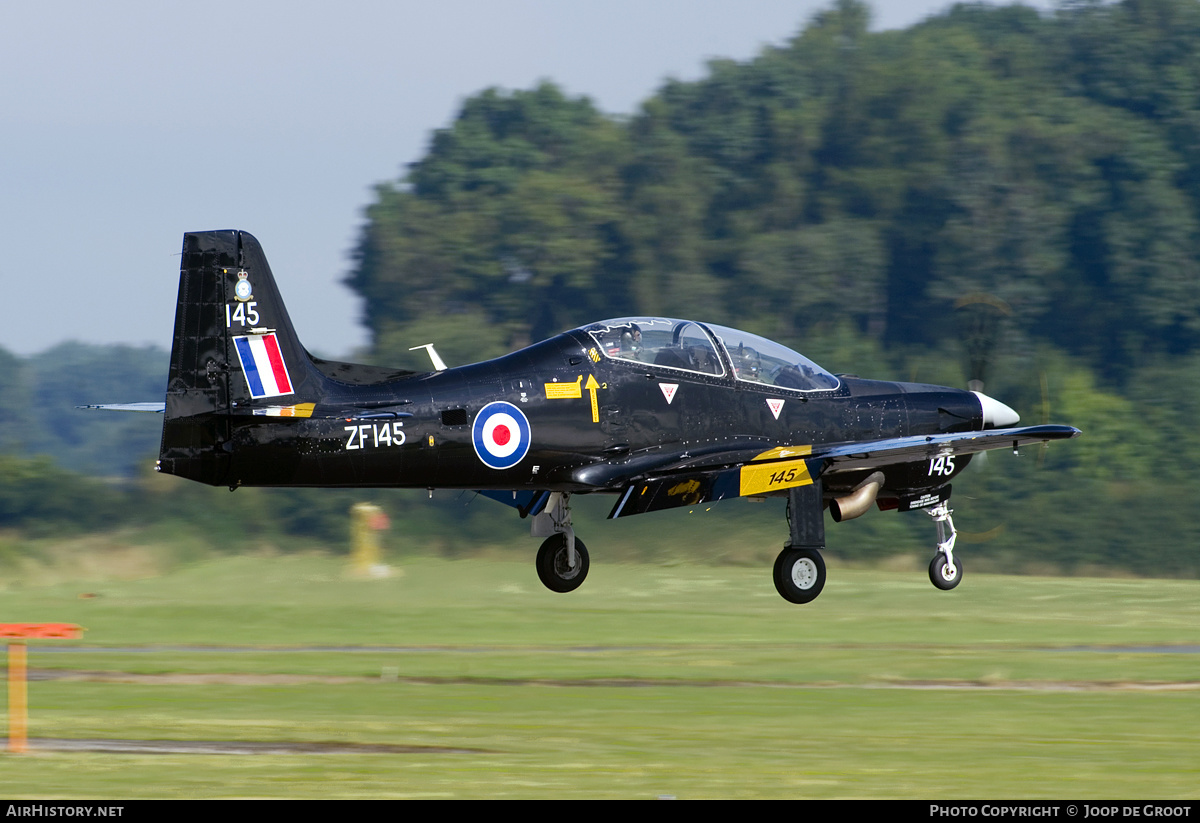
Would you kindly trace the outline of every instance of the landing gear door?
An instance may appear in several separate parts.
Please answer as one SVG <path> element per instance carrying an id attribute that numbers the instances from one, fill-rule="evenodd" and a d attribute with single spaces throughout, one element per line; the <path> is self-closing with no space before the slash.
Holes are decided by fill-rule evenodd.
<path id="1" fill-rule="evenodd" d="M 910 511 L 932 507 L 949 500 L 951 495 L 952 486 L 948 484 L 932 491 L 903 497 L 899 499 L 898 511 Z"/>

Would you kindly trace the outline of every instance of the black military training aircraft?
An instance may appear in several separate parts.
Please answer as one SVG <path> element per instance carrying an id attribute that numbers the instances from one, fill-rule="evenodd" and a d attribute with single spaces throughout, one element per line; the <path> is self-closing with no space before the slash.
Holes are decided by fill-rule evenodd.
<path id="1" fill-rule="evenodd" d="M 963 576 L 948 502 L 953 479 L 977 452 L 1075 437 L 1080 431 L 1064 425 L 1017 426 L 1016 412 L 982 393 L 930 385 L 877 381 L 833 374 L 785 346 L 746 332 L 711 324 L 657 317 L 616 318 L 577 328 L 494 360 L 448 369 L 429 346 L 434 371 L 415 372 L 321 360 L 310 355 L 298 340 L 260 245 L 249 233 L 229 230 L 185 234 L 166 403 L 97 406 L 165 412 L 158 471 L 218 486 L 445 488 L 475 490 L 532 518 L 531 535 L 545 538 L 535 559 L 539 578 L 553 592 L 573 591 L 590 569 L 588 550 L 572 529 L 571 495 L 604 492 L 615 497 L 610 519 L 731 498 L 787 496 L 790 538 L 774 563 L 774 586 L 791 603 L 816 599 L 825 582 L 824 509 L 837 521 L 859 517 L 875 502 L 880 509 L 925 510 L 937 521 L 938 543 L 928 573 L 937 589 L 951 590 Z"/>

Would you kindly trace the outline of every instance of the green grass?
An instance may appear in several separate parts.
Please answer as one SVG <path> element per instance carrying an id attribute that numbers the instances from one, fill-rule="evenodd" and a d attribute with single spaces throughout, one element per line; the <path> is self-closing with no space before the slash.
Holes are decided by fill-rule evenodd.
<path id="1" fill-rule="evenodd" d="M 30 684 L 31 736 L 50 738 L 352 742 L 435 748 L 387 754 L 156 755 L 45 751 L 4 757 L 0 793 L 25 798 L 254 797 L 636 797 L 1189 798 L 1200 783 L 1200 656 L 1183 649 L 1200 645 L 1200 582 L 971 576 L 953 593 L 934 591 L 923 574 L 832 568 L 825 593 L 809 606 L 791 606 L 775 595 L 768 568 L 594 564 L 587 585 L 569 596 L 542 590 L 529 561 L 409 558 L 389 580 L 350 580 L 339 558 L 291 555 L 272 558 L 232 557 L 196 563 L 160 577 L 28 587 L 0 593 L 3 620 L 76 622 L 88 627 L 85 641 L 36 641 L 29 656 L 36 675 L 91 673 L 76 679 L 34 679 Z"/>

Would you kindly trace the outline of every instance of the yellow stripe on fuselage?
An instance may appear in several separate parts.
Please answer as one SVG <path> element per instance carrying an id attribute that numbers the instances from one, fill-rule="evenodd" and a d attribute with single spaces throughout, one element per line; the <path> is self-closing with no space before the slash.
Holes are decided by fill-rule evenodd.
<path id="1" fill-rule="evenodd" d="M 289 417 L 298 417 L 307 418 L 312 416 L 315 407 L 315 403 L 304 403 L 291 406 L 277 406 L 265 408 L 266 416 Z"/>
<path id="2" fill-rule="evenodd" d="M 790 457 L 805 457 L 811 454 L 812 450 L 811 445 L 801 445 L 799 446 L 788 446 L 778 447 L 762 453 L 753 458 L 754 462 L 769 460 L 778 460 Z"/>
<path id="3" fill-rule="evenodd" d="M 751 496 L 764 494 L 774 491 L 795 487 L 809 485 L 813 483 L 803 456 L 811 455 L 811 446 L 786 446 L 773 449 L 759 455 L 748 465 L 743 466 L 739 474 L 741 496 Z M 801 459 L 787 460 L 788 457 L 796 457 Z"/>

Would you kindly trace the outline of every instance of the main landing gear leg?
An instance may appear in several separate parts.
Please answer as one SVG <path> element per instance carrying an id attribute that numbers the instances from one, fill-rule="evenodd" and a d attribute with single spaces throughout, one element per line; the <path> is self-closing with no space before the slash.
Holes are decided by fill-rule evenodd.
<path id="1" fill-rule="evenodd" d="M 956 533 L 951 516 L 953 512 L 945 501 L 926 511 L 936 521 L 938 536 L 938 546 L 934 557 L 929 566 L 929 574 L 932 584 L 940 590 L 950 590 L 956 587 L 961 580 L 963 573 L 961 561 L 957 560 L 953 551 L 956 540 Z"/>
<path id="2" fill-rule="evenodd" d="M 590 566 L 588 551 L 582 540 L 576 538 L 572 525 L 568 493 L 551 493 L 544 511 L 534 517 L 531 527 L 531 537 L 547 537 L 537 552 L 536 567 L 540 581 L 550 590 L 561 593 L 573 591 L 584 582 Z"/>
<path id="3" fill-rule="evenodd" d="M 820 594 L 826 580 L 826 571 L 821 551 L 825 546 L 824 515 L 821 480 L 817 479 L 812 485 L 789 489 L 788 518 L 790 530 L 789 542 L 778 556 L 774 565 L 774 583 L 780 595 L 789 602 L 800 604 L 811 602 Z"/>

